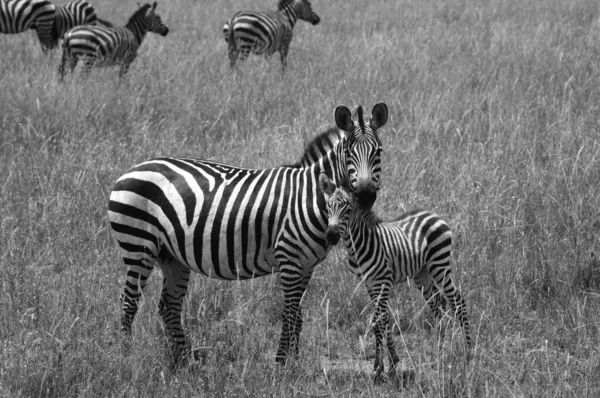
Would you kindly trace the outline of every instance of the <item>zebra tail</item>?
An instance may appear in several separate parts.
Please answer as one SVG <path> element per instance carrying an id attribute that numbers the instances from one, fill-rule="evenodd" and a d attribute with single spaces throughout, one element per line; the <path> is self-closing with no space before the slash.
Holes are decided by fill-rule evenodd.
<path id="1" fill-rule="evenodd" d="M 228 37 L 227 41 L 229 45 L 233 50 L 233 51 L 237 52 L 237 46 L 236 42 L 234 38 L 234 33 L 233 24 L 234 22 L 233 17 L 228 23 L 229 28 L 228 31 Z"/>

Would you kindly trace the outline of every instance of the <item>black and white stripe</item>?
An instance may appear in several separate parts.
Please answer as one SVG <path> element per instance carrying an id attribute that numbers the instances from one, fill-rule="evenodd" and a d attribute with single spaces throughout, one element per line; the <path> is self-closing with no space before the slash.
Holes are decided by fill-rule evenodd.
<path id="1" fill-rule="evenodd" d="M 319 186 L 327 201 L 328 221 L 327 237 L 330 244 L 336 244 L 341 236 L 349 255 L 349 269 L 365 282 L 370 298 L 376 305 L 375 322 L 376 352 L 373 377 L 378 377 L 384 369 L 382 348 L 385 339 L 391 364 L 390 372 L 394 372 L 399 359 L 391 335 L 391 330 L 389 326 L 388 297 L 393 286 L 411 278 L 429 304 L 437 319 L 441 319 L 447 300 L 455 312 L 463 328 L 467 347 L 472 348 L 472 341 L 465 303 L 453 281 L 450 263 L 452 240 L 452 233 L 446 222 L 431 212 L 419 210 L 409 212 L 390 222 L 383 222 L 370 210 L 362 210 L 356 205 L 354 195 L 342 187 L 337 187 L 324 173 L 319 180 Z"/>
<path id="2" fill-rule="evenodd" d="M 64 34 L 69 30 L 77 26 L 88 25 L 95 25 L 100 24 L 105 26 L 112 27 L 112 24 L 104 20 L 98 18 L 94 6 L 83 0 L 75 0 L 56 7 L 56 12 L 53 30 L 53 38 L 57 41 L 63 38 Z"/>
<path id="3" fill-rule="evenodd" d="M 135 60 L 139 48 L 147 32 L 154 32 L 166 37 L 169 30 L 155 11 L 157 3 L 155 1 L 152 5 L 146 4 L 140 7 L 130 18 L 127 24 L 123 27 L 112 28 L 105 26 L 81 26 L 71 29 L 64 35 L 62 60 L 59 69 L 60 77 L 64 78 L 66 63 L 72 72 L 79 60 L 83 60 L 84 68 L 83 74 L 88 74 L 93 66 L 101 67 L 106 66 L 120 65 L 119 77 L 125 76 L 131 63 Z"/>
<path id="4" fill-rule="evenodd" d="M 307 0 L 279 0 L 277 11 L 263 12 L 242 11 L 235 14 L 223 27 L 224 40 L 228 43 L 228 54 L 231 66 L 235 67 L 237 60 L 245 60 L 251 52 L 258 55 L 264 55 L 268 58 L 278 50 L 280 54 L 282 70 L 286 68 L 286 60 L 293 34 L 293 27 L 298 19 L 309 22 L 314 25 L 319 24 L 320 18 L 312 9 L 311 3 Z"/>
<path id="5" fill-rule="evenodd" d="M 302 322 L 300 303 L 315 266 L 323 260 L 327 253 L 325 200 L 318 188 L 318 176 L 324 172 L 335 181 L 347 180 L 347 164 L 362 163 L 356 157 L 356 144 L 362 142 L 353 135 L 364 134 L 361 128 L 354 128 L 343 131 L 330 130 L 310 143 L 298 164 L 270 169 L 247 169 L 205 160 L 166 158 L 153 159 L 134 167 L 118 179 L 110 196 L 109 221 L 115 237 L 119 243 L 124 261 L 129 268 L 122 298 L 122 330 L 129 335 L 141 293 L 155 264 L 159 265 L 165 278 L 160 306 L 160 312 L 173 343 L 174 362 L 178 363 L 190 354 L 190 346 L 181 326 L 181 305 L 186 293 L 191 271 L 222 280 L 244 280 L 279 272 L 284 298 L 284 319 L 276 361 L 284 363 L 289 353 L 297 353 L 299 336 Z M 350 110 L 339 106 L 335 115 L 338 127 L 346 129 L 349 125 Z M 375 156 L 381 149 L 373 145 L 370 155 Z M 366 134 L 377 135 L 375 129 Z M 357 156 L 364 156 L 363 147 Z M 386 122 L 379 120 L 381 127 Z"/>
<path id="6" fill-rule="evenodd" d="M 0 33 L 11 34 L 16 34 L 24 32 L 29 29 L 34 29 L 44 50 L 52 48 L 55 44 L 52 35 L 56 6 L 48 0 L 0 0 Z"/>

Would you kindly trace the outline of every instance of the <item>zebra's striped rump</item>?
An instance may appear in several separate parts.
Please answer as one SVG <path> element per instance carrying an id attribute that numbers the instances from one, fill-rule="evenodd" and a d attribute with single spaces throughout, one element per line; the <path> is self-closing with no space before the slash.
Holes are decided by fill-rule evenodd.
<path id="1" fill-rule="evenodd" d="M 99 23 L 106 26 L 112 27 L 112 24 L 106 21 L 99 19 L 96 14 L 95 8 L 85 0 L 76 0 L 61 5 L 56 8 L 55 18 L 52 33 L 53 39 L 57 42 L 61 39 L 67 31 L 77 26 L 86 25 L 96 25 Z"/>
<path id="2" fill-rule="evenodd" d="M 11 34 L 15 34 L 24 32 L 29 29 L 34 29 L 44 50 L 51 48 L 55 44 L 52 39 L 52 32 L 56 8 L 54 4 L 47 0 L 0 0 L 0 33 Z"/>
<path id="3" fill-rule="evenodd" d="M 342 185 L 347 178 L 346 164 L 358 164 L 345 132 L 331 128 L 308 145 L 298 164 L 270 169 L 247 169 L 205 160 L 168 158 L 153 159 L 136 166 L 119 178 L 110 196 L 108 216 L 113 233 L 120 246 L 123 260 L 128 267 L 126 283 L 122 296 L 122 330 L 129 335 L 143 287 L 157 263 L 165 276 L 160 310 L 173 346 L 174 364 L 185 360 L 191 351 L 181 324 L 181 304 L 185 296 L 191 271 L 222 280 L 242 280 L 279 272 L 285 301 L 281 336 L 276 360 L 283 364 L 289 355 L 297 353 L 302 321 L 300 303 L 315 266 L 323 260 L 329 248 L 326 238 L 326 203 L 318 188 L 318 176 L 323 172 Z M 371 152 L 381 150 L 375 145 Z"/>
<path id="4" fill-rule="evenodd" d="M 467 348 L 472 349 L 472 341 L 465 303 L 453 281 L 450 264 L 452 241 L 452 234 L 448 224 L 438 216 L 428 211 L 416 210 L 404 214 L 390 222 L 384 222 L 370 210 L 361 210 L 353 194 L 342 187 L 338 187 L 323 173 L 319 178 L 319 187 L 326 197 L 328 219 L 327 238 L 330 244 L 336 244 L 341 237 L 348 252 L 350 270 L 364 281 L 370 297 L 376 304 L 375 324 L 376 354 L 373 377 L 379 377 L 383 369 L 383 341 L 386 340 L 391 363 L 390 372 L 394 372 L 399 359 L 390 333 L 388 309 L 388 298 L 393 286 L 411 278 L 422 293 L 438 321 L 443 316 L 447 301 L 455 313 L 463 328 Z"/>
<path id="5" fill-rule="evenodd" d="M 65 73 L 65 67 L 68 63 L 71 72 L 75 67 L 80 59 L 84 64 L 84 74 L 88 74 L 93 66 L 107 66 L 120 65 L 119 77 L 125 76 L 131 63 L 135 60 L 139 48 L 147 32 L 151 32 L 166 36 L 169 31 L 168 27 L 162 22 L 161 18 L 155 11 L 157 3 L 155 1 L 152 5 L 146 4 L 140 7 L 130 18 L 128 22 L 124 27 L 96 26 L 79 26 L 67 31 L 64 36 L 62 61 L 59 67 L 59 72 L 62 80 Z"/>
<path id="6" fill-rule="evenodd" d="M 250 53 L 269 57 L 277 51 L 280 53 L 282 69 L 286 68 L 286 59 L 292 37 L 293 27 L 298 19 L 306 21 L 314 25 L 319 24 L 320 18 L 313 10 L 309 0 L 280 0 L 277 11 L 262 12 L 242 11 L 235 14 L 229 21 L 224 24 L 223 31 L 224 38 L 228 45 L 228 53 L 231 67 L 235 67 L 238 60 L 245 60 Z"/>

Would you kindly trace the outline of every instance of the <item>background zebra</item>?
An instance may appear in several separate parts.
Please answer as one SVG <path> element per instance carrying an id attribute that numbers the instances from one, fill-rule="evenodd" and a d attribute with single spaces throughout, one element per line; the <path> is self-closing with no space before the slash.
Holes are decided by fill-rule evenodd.
<path id="1" fill-rule="evenodd" d="M 119 243 L 124 261 L 128 268 L 126 284 L 122 297 L 122 330 L 129 335 L 141 293 L 156 263 L 161 268 L 164 278 L 159 311 L 173 344 L 174 363 L 178 364 L 189 355 L 191 348 L 184 334 L 181 323 L 181 308 L 192 270 L 209 277 L 225 280 L 243 280 L 279 272 L 284 298 L 284 306 L 282 330 L 276 361 L 284 364 L 289 353 L 297 353 L 302 320 L 300 303 L 315 266 L 323 260 L 327 253 L 325 201 L 318 189 L 318 177 L 322 172 L 330 175 L 333 181 L 346 181 L 350 164 L 368 172 L 366 178 L 371 180 L 373 159 L 378 157 L 382 149 L 377 144 L 365 149 L 363 142 L 378 142 L 365 136 L 377 136 L 376 130 L 352 121 L 350 111 L 345 107 L 337 107 L 336 124 L 345 131 L 343 135 L 336 130 L 327 131 L 309 144 L 301 160 L 295 165 L 261 170 L 241 168 L 204 160 L 165 158 L 153 159 L 134 167 L 118 179 L 110 196 L 108 217 L 115 237 Z M 381 115 L 379 105 L 374 108 L 371 125 L 381 127 L 386 123 L 387 113 Z M 335 143 L 331 148 L 322 144 Z M 312 156 L 317 153 L 323 154 L 317 158 Z"/>
<path id="2" fill-rule="evenodd" d="M 155 1 L 152 5 L 146 4 L 140 7 L 130 18 L 127 24 L 123 27 L 112 28 L 105 26 L 80 26 L 70 30 L 64 35 L 62 60 L 59 68 L 60 78 L 64 79 L 65 64 L 69 63 L 69 67 L 72 72 L 80 58 L 83 62 L 84 66 L 83 74 L 87 75 L 93 66 L 105 66 L 120 65 L 119 77 L 123 77 L 127 72 L 131 63 L 135 60 L 139 48 L 147 32 L 153 32 L 165 37 L 170 30 L 163 23 L 160 16 L 154 12 L 157 4 Z"/>
<path id="3" fill-rule="evenodd" d="M 413 279 L 417 288 L 422 289 L 422 293 L 438 320 L 443 316 L 442 312 L 445 308 L 445 300 L 449 301 L 463 328 L 467 347 L 471 350 L 472 342 L 465 303 L 453 281 L 450 265 L 452 234 L 448 225 L 438 216 L 427 211 L 417 210 L 406 213 L 391 222 L 383 222 L 370 210 L 360 210 L 355 204 L 355 200 L 350 192 L 343 188 L 339 188 L 323 173 L 319 178 L 319 188 L 324 193 L 327 202 L 328 220 L 327 238 L 329 243 L 335 245 L 342 236 L 349 255 L 349 269 L 364 281 L 370 298 L 376 305 L 374 330 L 376 341 L 376 352 L 373 377 L 378 378 L 384 369 L 382 348 L 384 339 L 386 340 L 391 364 L 389 372 L 394 375 L 399 358 L 392 340 L 389 324 L 388 298 L 393 285 L 403 282 L 407 277 Z M 441 292 L 436 285 L 442 287 Z"/>
<path id="4" fill-rule="evenodd" d="M 76 0 L 56 7 L 56 13 L 52 33 L 53 40 L 56 42 L 61 39 L 67 31 L 77 26 L 84 25 L 95 25 L 99 23 L 108 27 L 112 27 L 111 23 L 97 17 L 95 9 L 92 5 L 83 0 Z"/>
<path id="5" fill-rule="evenodd" d="M 55 5 L 47 0 L 0 0 L 0 33 L 13 34 L 21 33 L 29 29 L 34 29 L 44 50 L 52 48 L 55 44 L 52 38 L 52 30 L 54 22 L 55 12 Z"/>
<path id="6" fill-rule="evenodd" d="M 245 60 L 251 51 L 259 56 L 263 54 L 268 58 L 276 51 L 280 52 L 282 71 L 286 66 L 286 59 L 292 37 L 293 27 L 298 19 L 309 22 L 314 25 L 319 24 L 320 18 L 313 10 L 309 0 L 280 0 L 278 4 L 278 11 L 260 12 L 244 11 L 236 13 L 223 27 L 224 40 L 228 43 L 228 51 L 231 67 L 235 67 L 237 60 Z"/>

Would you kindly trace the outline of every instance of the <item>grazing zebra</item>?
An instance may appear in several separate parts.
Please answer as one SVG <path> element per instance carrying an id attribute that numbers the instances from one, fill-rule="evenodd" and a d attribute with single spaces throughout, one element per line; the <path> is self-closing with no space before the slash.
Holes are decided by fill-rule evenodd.
<path id="1" fill-rule="evenodd" d="M 286 59 L 292 37 L 293 27 L 298 19 L 309 22 L 314 25 L 318 24 L 320 20 L 319 16 L 312 10 L 312 6 L 308 0 L 280 0 L 278 4 L 278 11 L 260 12 L 243 11 L 237 13 L 224 25 L 223 30 L 225 40 L 228 44 L 228 51 L 231 67 L 235 67 L 237 60 L 245 60 L 250 52 L 259 55 L 263 54 L 268 58 L 276 51 L 280 52 L 282 70 L 286 69 Z"/>
<path id="2" fill-rule="evenodd" d="M 11 34 L 21 33 L 29 29 L 34 29 L 36 33 L 44 51 L 52 48 L 55 44 L 52 38 L 52 32 L 56 8 L 54 4 L 47 0 L 0 0 L 0 33 Z"/>
<path id="3" fill-rule="evenodd" d="M 146 4 L 140 7 L 130 18 L 127 24 L 123 27 L 112 28 L 105 26 L 79 26 L 68 31 L 64 36 L 62 61 L 59 68 L 60 78 L 64 79 L 65 69 L 65 64 L 69 63 L 69 67 L 72 72 L 80 58 L 83 62 L 84 66 L 83 74 L 87 75 L 93 66 L 105 66 L 120 65 L 119 77 L 123 77 L 128 71 L 130 65 L 135 59 L 139 48 L 147 32 L 153 32 L 165 37 L 170 30 L 163 23 L 160 16 L 154 12 L 157 4 L 155 1 L 152 5 Z"/>
<path id="4" fill-rule="evenodd" d="M 382 346 L 386 339 L 391 364 L 390 373 L 395 374 L 395 365 L 400 361 L 393 342 L 389 325 L 388 298 L 393 285 L 403 282 L 407 278 L 411 278 L 422 293 L 436 317 L 440 319 L 445 308 L 445 300 L 449 301 L 463 328 L 467 347 L 471 350 L 472 342 L 465 303 L 453 281 L 450 265 L 452 234 L 448 225 L 438 216 L 427 211 L 417 210 L 406 213 L 391 222 L 384 222 L 370 210 L 359 210 L 351 193 L 322 174 L 319 178 L 319 188 L 326 196 L 328 217 L 327 240 L 332 245 L 336 245 L 341 236 L 349 255 L 349 269 L 364 281 L 370 298 L 376 305 L 374 330 L 376 341 L 376 350 L 373 377 L 377 379 L 384 370 Z"/>
<path id="5" fill-rule="evenodd" d="M 192 351 L 181 324 L 181 307 L 192 271 L 220 280 L 244 280 L 279 272 L 284 298 L 283 326 L 276 361 L 284 364 L 289 354 L 297 354 L 302 321 L 300 302 L 315 267 L 327 254 L 325 200 L 318 190 L 318 175 L 326 172 L 335 182 L 346 180 L 351 169 L 362 171 L 357 180 L 372 178 L 374 160 L 380 156 L 381 148 L 376 130 L 387 122 L 387 109 L 383 103 L 374 106 L 370 126 L 364 123 L 361 106 L 357 111 L 359 118 L 355 123 L 348 108 L 341 106 L 336 109 L 336 124 L 343 132 L 328 130 L 309 144 L 302 159 L 294 165 L 268 169 L 247 169 L 205 160 L 166 158 L 153 159 L 135 166 L 118 179 L 110 196 L 108 216 L 113 233 L 120 246 L 123 259 L 128 268 L 125 288 L 122 295 L 121 329 L 126 334 L 131 334 L 131 327 L 142 291 L 156 263 L 161 268 L 164 278 L 159 310 L 171 340 L 174 365 L 183 363 Z M 321 157 L 313 158 L 314 153 L 322 153 Z M 364 141 L 371 147 L 366 149 Z"/>
<path id="6" fill-rule="evenodd" d="M 108 27 L 112 27 L 111 23 L 97 17 L 95 8 L 84 0 L 75 0 L 56 7 L 56 12 L 52 34 L 53 38 L 56 42 L 63 37 L 67 31 L 77 26 L 84 25 L 96 25 L 99 23 Z"/>

